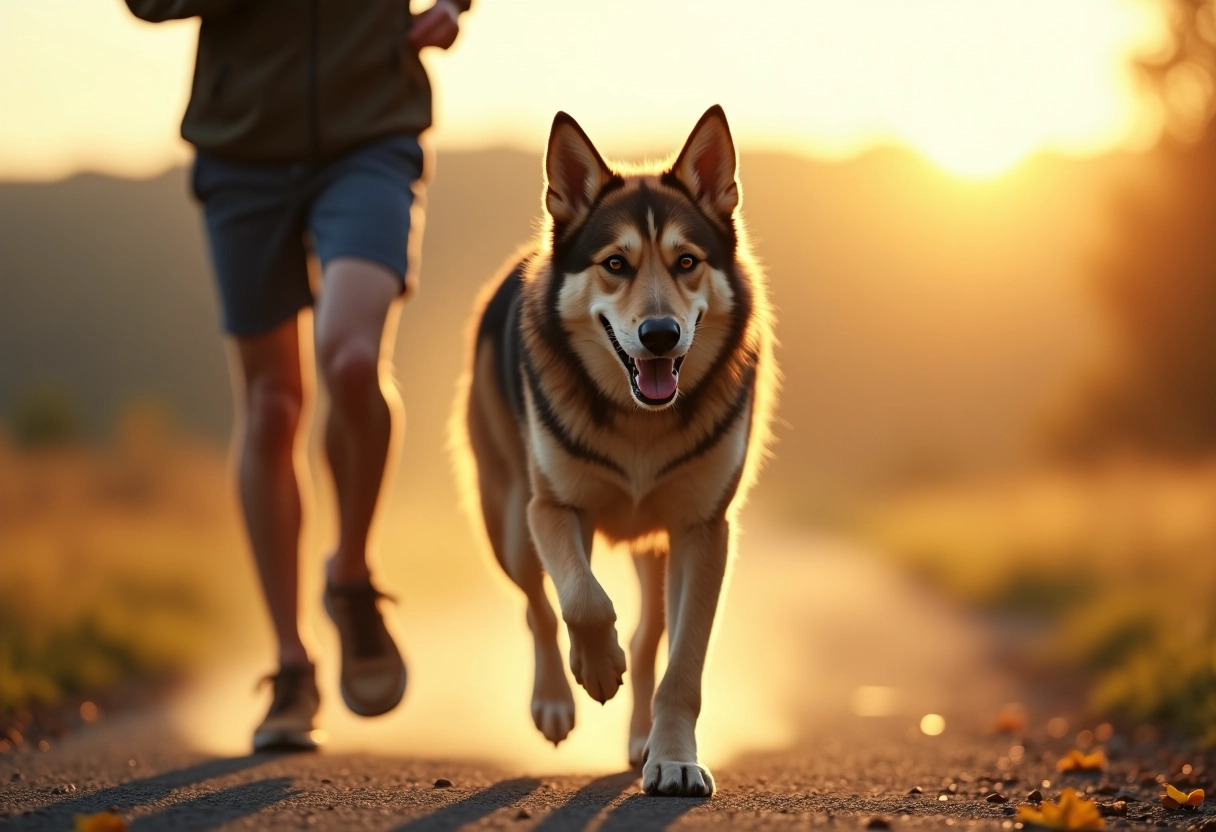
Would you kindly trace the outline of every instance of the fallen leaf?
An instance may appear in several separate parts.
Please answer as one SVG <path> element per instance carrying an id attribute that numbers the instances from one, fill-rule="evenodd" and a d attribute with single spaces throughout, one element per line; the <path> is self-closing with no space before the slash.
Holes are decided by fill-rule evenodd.
<path id="1" fill-rule="evenodd" d="M 108 811 L 105 811 L 90 815 L 74 815 L 74 832 L 127 832 L 128 826 L 122 818 Z"/>
<path id="2" fill-rule="evenodd" d="M 1025 707 L 1019 703 L 1009 703 L 1002 707 L 996 717 L 993 730 L 997 733 L 1020 735 L 1026 733 L 1028 719 Z"/>
<path id="3" fill-rule="evenodd" d="M 1205 793 L 1203 789 L 1196 789 L 1188 793 L 1182 791 L 1167 783 L 1165 784 L 1166 794 L 1161 796 L 1161 802 L 1164 807 L 1171 810 L 1175 810 L 1183 808 L 1195 808 L 1202 804 L 1205 798 Z"/>
<path id="4" fill-rule="evenodd" d="M 1100 749 L 1090 754 L 1086 754 L 1074 748 L 1064 757 L 1058 761 L 1057 767 L 1060 772 L 1076 771 L 1081 772 L 1094 772 L 1104 770 L 1108 764 L 1108 760 L 1103 750 Z"/>
<path id="5" fill-rule="evenodd" d="M 1067 788 L 1061 795 L 1057 803 L 1044 802 L 1037 808 L 1028 804 L 1019 805 L 1017 819 L 1023 823 L 1051 829 L 1068 830 L 1094 830 L 1105 829 L 1105 823 L 1095 802 L 1083 799 L 1073 788 Z"/>

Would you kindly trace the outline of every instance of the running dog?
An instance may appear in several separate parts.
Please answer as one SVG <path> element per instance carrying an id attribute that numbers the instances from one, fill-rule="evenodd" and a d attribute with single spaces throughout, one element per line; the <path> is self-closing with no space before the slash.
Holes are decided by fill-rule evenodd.
<path id="1" fill-rule="evenodd" d="M 470 502 L 478 499 L 486 533 L 500 565 L 527 597 L 527 620 L 535 641 L 535 676 L 531 710 L 536 727 L 557 745 L 574 727 L 574 703 L 557 642 L 558 621 L 544 591 L 543 572 L 551 575 L 568 632 L 572 675 L 594 700 L 605 703 L 621 688 L 627 663 L 617 635 L 614 605 L 590 570 L 593 537 L 629 545 L 642 589 L 641 617 L 630 645 L 634 704 L 628 746 L 630 764 L 640 765 L 647 794 L 709 796 L 715 780 L 698 761 L 695 728 L 701 705 L 704 661 L 733 543 L 733 519 L 763 457 L 777 377 L 766 285 L 748 250 L 740 222 L 736 151 L 724 113 L 717 105 L 703 115 L 673 164 L 657 170 L 616 170 L 608 166 L 573 117 L 556 114 L 545 156 L 545 227 L 534 247 L 526 250 L 486 289 L 479 303 L 470 359 L 452 431 Z M 666 625 L 670 644 L 667 671 L 655 690 L 655 653 Z"/>

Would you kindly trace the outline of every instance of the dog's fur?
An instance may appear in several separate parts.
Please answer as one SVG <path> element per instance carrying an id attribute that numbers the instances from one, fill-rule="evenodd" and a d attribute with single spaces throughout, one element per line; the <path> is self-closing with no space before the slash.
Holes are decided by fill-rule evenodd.
<path id="1" fill-rule="evenodd" d="M 484 292 L 455 426 L 465 468 L 476 468 L 466 485 L 479 500 L 486 531 L 499 563 L 526 595 L 536 658 L 532 714 L 539 731 L 556 745 L 574 728 L 574 704 L 557 643 L 557 621 L 544 590 L 542 567 L 553 579 L 570 640 L 570 666 L 576 680 L 598 702 L 612 698 L 622 684 L 627 662 L 617 639 L 614 606 L 591 572 L 589 559 L 594 535 L 630 545 L 642 589 L 641 620 L 630 645 L 634 707 L 628 747 L 631 764 L 643 764 L 643 788 L 650 794 L 709 795 L 715 786 L 709 771 L 698 764 L 695 735 L 706 651 L 732 545 L 732 521 L 756 472 L 765 445 L 776 382 L 769 307 L 763 278 L 750 256 L 737 214 L 736 151 L 721 107 L 706 111 L 670 168 L 616 173 L 605 163 L 576 121 L 562 112 L 554 119 L 545 160 L 547 223 L 540 240 Z M 643 344 L 640 325 L 662 318 L 679 340 L 659 345 L 668 357 L 655 359 L 654 338 Z M 655 653 L 665 626 L 670 633 L 669 668 L 655 691 Z"/>

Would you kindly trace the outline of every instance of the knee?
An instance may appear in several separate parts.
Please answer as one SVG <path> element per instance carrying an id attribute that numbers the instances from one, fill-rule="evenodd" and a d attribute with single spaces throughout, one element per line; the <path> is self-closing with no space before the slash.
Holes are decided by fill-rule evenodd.
<path id="1" fill-rule="evenodd" d="M 265 450 L 291 452 L 303 405 L 303 394 L 299 386 L 277 381 L 255 381 L 247 387 L 247 403 L 246 428 L 248 439 L 257 447 Z"/>
<path id="2" fill-rule="evenodd" d="M 379 355 L 376 345 L 359 342 L 348 342 L 336 347 L 321 345 L 320 368 L 334 408 L 344 412 L 357 412 L 369 406 L 380 393 L 379 382 Z"/>

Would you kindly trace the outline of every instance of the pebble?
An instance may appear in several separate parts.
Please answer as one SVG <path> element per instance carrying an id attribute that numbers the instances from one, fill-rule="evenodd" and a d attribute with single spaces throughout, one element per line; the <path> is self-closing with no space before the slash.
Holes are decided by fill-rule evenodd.
<path id="1" fill-rule="evenodd" d="M 1006 802 L 1008 798 L 1002 793 L 994 791 L 985 796 L 985 802 L 997 804 Z"/>
<path id="2" fill-rule="evenodd" d="M 867 821 L 865 829 L 890 829 L 891 827 L 890 821 L 886 818 L 881 816 L 873 816 Z"/>
<path id="3" fill-rule="evenodd" d="M 531 812 L 525 807 L 521 807 L 516 814 L 515 817 L 516 820 L 523 820 L 530 819 L 532 816 Z"/>
<path id="4" fill-rule="evenodd" d="M 326 784 L 324 785 L 332 784 L 332 779 L 328 778 L 322 778 L 320 781 L 321 784 Z"/>
<path id="5" fill-rule="evenodd" d="M 920 795 L 923 793 L 923 789 L 919 786 L 914 786 L 908 790 L 907 795 Z"/>
<path id="6" fill-rule="evenodd" d="M 449 788 L 454 784 L 448 779 L 444 778 L 440 778 L 435 780 L 433 784 L 434 788 Z"/>
<path id="7" fill-rule="evenodd" d="M 11 775 L 10 780 L 14 782 L 23 780 L 24 776 L 21 772 L 14 771 Z"/>
<path id="8" fill-rule="evenodd" d="M 1099 812 L 1104 816 L 1127 816 L 1127 804 L 1123 801 L 1116 801 L 1109 803 L 1098 803 Z"/>
<path id="9" fill-rule="evenodd" d="M 1038 803 L 1042 801 L 1043 797 L 1042 793 L 1038 788 L 1028 793 L 1027 797 L 1027 801 L 1033 803 Z"/>

